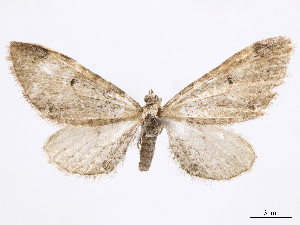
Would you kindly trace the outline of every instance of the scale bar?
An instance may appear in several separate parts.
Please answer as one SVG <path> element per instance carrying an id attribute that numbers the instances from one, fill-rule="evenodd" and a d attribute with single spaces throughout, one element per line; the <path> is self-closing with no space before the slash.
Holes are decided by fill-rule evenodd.
<path id="1" fill-rule="evenodd" d="M 291 217 L 249 217 L 252 218 L 293 218 Z"/>

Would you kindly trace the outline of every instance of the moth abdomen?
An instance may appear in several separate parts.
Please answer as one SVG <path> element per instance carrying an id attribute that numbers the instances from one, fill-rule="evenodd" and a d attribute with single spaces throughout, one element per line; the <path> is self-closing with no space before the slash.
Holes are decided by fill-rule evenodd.
<path id="1" fill-rule="evenodd" d="M 141 171 L 148 171 L 151 165 L 152 160 L 154 155 L 155 145 L 157 138 L 157 137 L 161 132 L 163 128 L 161 123 L 154 117 L 151 117 L 149 114 L 144 120 L 142 126 L 142 133 L 140 138 L 141 138 L 140 158 L 139 169 Z"/>
<path id="2" fill-rule="evenodd" d="M 155 145 L 157 137 L 157 135 L 155 136 L 149 136 L 149 137 L 145 134 L 144 136 L 143 134 L 142 140 L 140 152 L 140 156 L 139 169 L 141 171 L 148 171 L 151 165 L 152 160 L 154 155 Z"/>

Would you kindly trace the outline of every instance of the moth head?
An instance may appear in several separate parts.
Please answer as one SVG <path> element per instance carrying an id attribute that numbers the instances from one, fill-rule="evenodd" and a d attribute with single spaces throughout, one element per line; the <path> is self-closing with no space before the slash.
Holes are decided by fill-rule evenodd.
<path id="1" fill-rule="evenodd" d="M 162 99 L 158 97 L 158 96 L 154 94 L 152 88 L 149 92 L 149 94 L 145 96 L 144 100 L 146 103 L 146 105 L 157 103 L 157 102 L 160 103 Z"/>

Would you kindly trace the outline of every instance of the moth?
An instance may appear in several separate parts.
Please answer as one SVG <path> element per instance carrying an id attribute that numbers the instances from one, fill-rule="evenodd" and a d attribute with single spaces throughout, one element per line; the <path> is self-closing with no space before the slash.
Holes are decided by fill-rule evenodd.
<path id="1" fill-rule="evenodd" d="M 161 100 L 151 89 L 144 99 L 146 105 L 142 107 L 122 90 L 67 56 L 37 44 L 17 42 L 11 42 L 9 48 L 9 59 L 12 63 L 11 70 L 22 89 L 25 97 L 32 106 L 39 111 L 41 117 L 57 124 L 66 126 L 48 138 L 44 148 L 49 162 L 55 165 L 64 172 L 88 176 L 94 176 L 111 173 L 124 158 L 128 147 L 140 127 L 138 146 L 140 150 L 139 171 L 148 171 L 150 167 L 154 153 L 157 136 L 166 128 L 169 140 L 169 147 L 174 159 L 182 170 L 195 177 L 217 180 L 228 180 L 250 169 L 255 160 L 256 156 L 250 144 L 240 136 L 221 127 L 227 125 L 254 119 L 262 116 L 276 94 L 274 88 L 280 85 L 287 74 L 287 68 L 294 46 L 291 40 L 285 37 L 275 37 L 256 42 L 229 58 L 219 66 L 192 83 L 182 90 L 162 107 Z"/>

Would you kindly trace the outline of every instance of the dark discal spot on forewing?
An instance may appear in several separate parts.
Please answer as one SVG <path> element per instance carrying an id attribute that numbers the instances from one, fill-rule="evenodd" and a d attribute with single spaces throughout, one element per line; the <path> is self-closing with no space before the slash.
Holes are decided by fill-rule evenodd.
<path id="1" fill-rule="evenodd" d="M 229 84 L 233 84 L 232 78 L 230 76 L 229 78 L 228 76 L 227 81 Z"/>
<path id="2" fill-rule="evenodd" d="M 72 86 L 75 84 L 76 80 L 74 79 L 72 79 L 70 83 L 71 87 Z"/>

